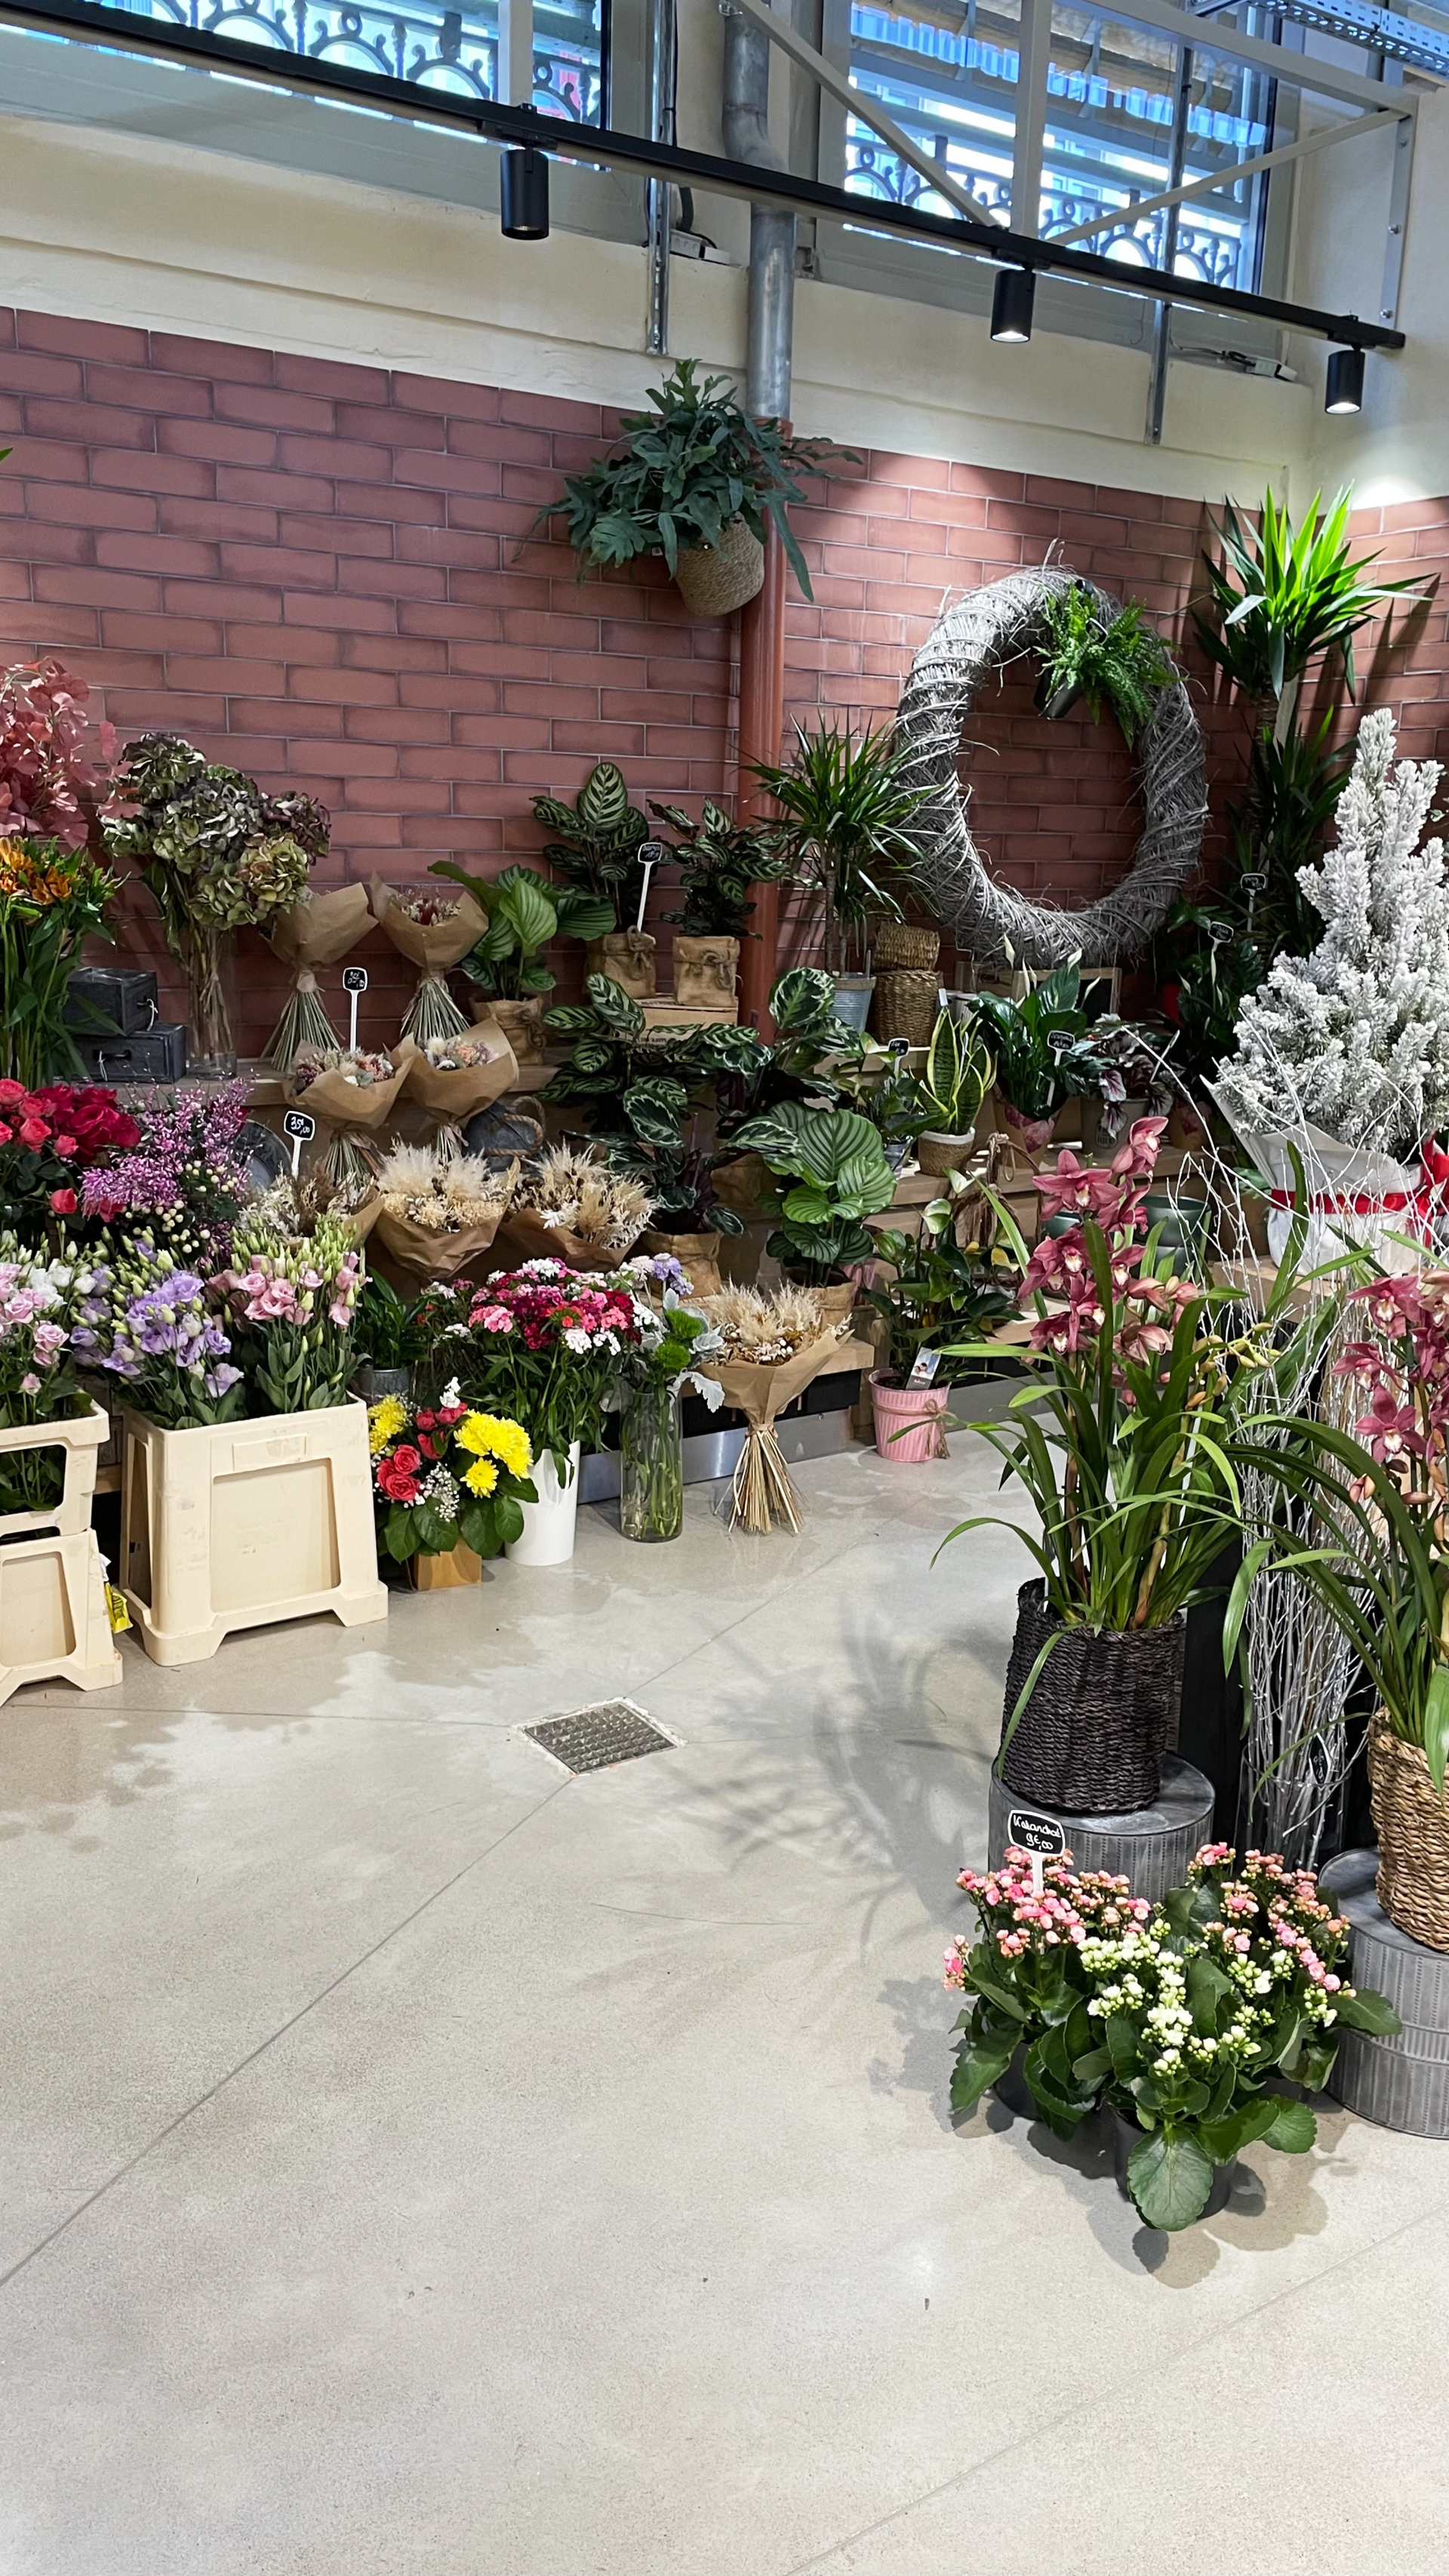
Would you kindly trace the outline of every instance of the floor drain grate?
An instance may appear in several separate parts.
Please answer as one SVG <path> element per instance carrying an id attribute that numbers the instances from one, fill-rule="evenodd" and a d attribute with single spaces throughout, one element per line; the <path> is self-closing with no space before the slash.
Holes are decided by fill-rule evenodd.
<path id="1" fill-rule="evenodd" d="M 673 1748 L 678 1740 L 655 1724 L 634 1703 L 621 1699 L 595 1704 L 521 1730 L 570 1773 L 578 1775 Z"/>

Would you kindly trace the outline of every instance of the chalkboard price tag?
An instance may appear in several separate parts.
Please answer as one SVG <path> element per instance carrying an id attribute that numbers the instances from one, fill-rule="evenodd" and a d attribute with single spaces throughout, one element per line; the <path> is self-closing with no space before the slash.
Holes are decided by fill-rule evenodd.
<path id="1" fill-rule="evenodd" d="M 342 980 L 344 992 L 361 994 L 368 989 L 368 969 L 360 966 L 350 966 L 343 969 Z"/>
<path id="2" fill-rule="evenodd" d="M 292 1155 L 291 1168 L 294 1179 L 299 1174 L 302 1145 L 316 1134 L 316 1122 L 310 1113 L 292 1108 L 284 1114 L 283 1126 L 285 1135 L 291 1140 Z"/>
<path id="3" fill-rule="evenodd" d="M 1007 1818 L 1006 1842 L 1030 1853 L 1034 1892 L 1040 1896 L 1044 1882 L 1043 1867 L 1046 1857 L 1061 1857 L 1066 1848 L 1065 1832 L 1059 1820 L 1043 1813 L 1027 1809 L 1013 1808 Z"/>
<path id="4" fill-rule="evenodd" d="M 1208 935 L 1211 944 L 1216 948 L 1224 947 L 1232 940 L 1233 932 L 1229 925 L 1218 923 L 1209 926 Z"/>
<path id="5" fill-rule="evenodd" d="M 1059 1058 L 1071 1049 L 1075 1041 L 1072 1031 L 1060 1028 L 1049 1031 L 1047 1041 L 1049 1049 L 1053 1056 Z"/>
<path id="6" fill-rule="evenodd" d="M 902 1058 L 908 1055 L 910 1050 L 910 1041 L 903 1037 L 892 1038 L 888 1043 L 888 1051 L 893 1057 Z"/>
<path id="7" fill-rule="evenodd" d="M 1248 892 L 1256 894 L 1266 889 L 1269 877 L 1265 871 L 1244 872 L 1241 881 L 1242 885 Z"/>

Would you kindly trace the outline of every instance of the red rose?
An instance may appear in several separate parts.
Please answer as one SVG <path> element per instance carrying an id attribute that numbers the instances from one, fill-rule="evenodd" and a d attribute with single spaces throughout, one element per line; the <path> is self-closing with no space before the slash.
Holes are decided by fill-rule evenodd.
<path id="1" fill-rule="evenodd" d="M 415 1421 L 419 1430 L 427 1430 L 433 1427 L 438 1417 L 433 1410 L 423 1409 L 418 1411 L 415 1416 Z"/>
<path id="2" fill-rule="evenodd" d="M 21 1144 L 34 1152 L 49 1140 L 50 1128 L 40 1119 L 27 1115 L 21 1123 L 19 1133 Z"/>
<path id="3" fill-rule="evenodd" d="M 13 1079 L 0 1079 L 0 1105 L 13 1106 L 25 1100 L 28 1096 L 24 1085 Z"/>
<path id="4" fill-rule="evenodd" d="M 7 1124 L 0 1122 L 0 1144 L 9 1143 L 13 1138 L 13 1129 Z"/>
<path id="5" fill-rule="evenodd" d="M 60 1188 L 50 1193 L 49 1202 L 52 1211 L 59 1215 L 69 1215 L 75 1213 L 78 1203 L 75 1191 L 69 1188 Z"/>
<path id="6" fill-rule="evenodd" d="M 419 1452 L 408 1443 L 391 1456 L 383 1456 L 378 1460 L 375 1472 L 378 1489 L 388 1500 L 410 1506 L 417 1501 L 420 1489 L 416 1471 L 423 1464 Z"/>
<path id="7" fill-rule="evenodd" d="M 73 1135 L 59 1134 L 54 1139 L 56 1152 L 63 1158 L 68 1158 L 78 1151 L 77 1139 Z"/>

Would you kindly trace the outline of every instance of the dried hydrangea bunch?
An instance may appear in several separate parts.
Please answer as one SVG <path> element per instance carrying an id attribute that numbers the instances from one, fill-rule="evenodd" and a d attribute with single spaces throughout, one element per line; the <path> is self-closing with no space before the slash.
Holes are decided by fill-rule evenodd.
<path id="1" fill-rule="evenodd" d="M 378 1192 L 384 1211 L 432 1232 L 454 1233 L 501 1217 L 513 1200 L 520 1168 L 516 1160 L 499 1172 L 481 1157 L 469 1155 L 441 1156 L 433 1146 L 397 1145 L 383 1158 L 377 1173 Z"/>
<path id="2" fill-rule="evenodd" d="M 300 1094 L 323 1073 L 337 1073 L 344 1082 L 360 1089 L 367 1089 L 393 1079 L 394 1067 L 390 1058 L 381 1051 L 307 1048 L 299 1052 L 291 1071 L 292 1088 Z"/>
<path id="3" fill-rule="evenodd" d="M 623 1253 L 631 1248 L 648 1223 L 656 1205 L 641 1184 L 568 1147 L 556 1147 L 540 1157 L 525 1187 L 524 1198 L 548 1229 L 571 1232 L 580 1242 L 604 1252 Z"/>
<path id="4" fill-rule="evenodd" d="M 822 1336 L 828 1326 L 824 1295 L 818 1290 L 785 1285 L 772 1293 L 752 1287 L 728 1287 L 696 1302 L 722 1336 L 725 1357 L 764 1365 L 783 1361 Z M 838 1334 L 849 1329 L 848 1321 L 837 1325 Z"/>
<path id="5" fill-rule="evenodd" d="M 424 1040 L 420 1050 L 430 1065 L 440 1071 L 454 1071 L 475 1068 L 495 1060 L 496 1051 L 481 1041 L 463 1037 L 434 1036 Z"/>

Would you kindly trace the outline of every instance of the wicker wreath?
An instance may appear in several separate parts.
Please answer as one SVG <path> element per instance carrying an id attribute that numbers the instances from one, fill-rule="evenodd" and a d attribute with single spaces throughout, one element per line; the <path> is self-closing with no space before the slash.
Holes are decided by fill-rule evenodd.
<path id="1" fill-rule="evenodd" d="M 1080 579 L 1064 568 L 1051 566 L 1012 574 L 977 590 L 946 610 L 914 660 L 898 709 L 898 735 L 915 751 L 906 773 L 911 784 L 928 791 L 911 827 L 919 850 L 910 872 L 939 920 L 954 930 L 959 946 L 988 962 L 1011 954 L 1018 963 L 1047 968 L 1080 954 L 1095 965 L 1134 955 L 1143 948 L 1197 868 L 1207 810 L 1205 744 L 1181 675 L 1159 693 L 1139 750 L 1146 819 L 1130 871 L 1111 892 L 1079 911 L 1036 904 L 991 878 L 970 832 L 958 769 L 963 724 L 988 674 L 1046 642 L 1042 605 Z M 1105 625 L 1122 604 L 1092 583 L 1086 583 Z"/>

